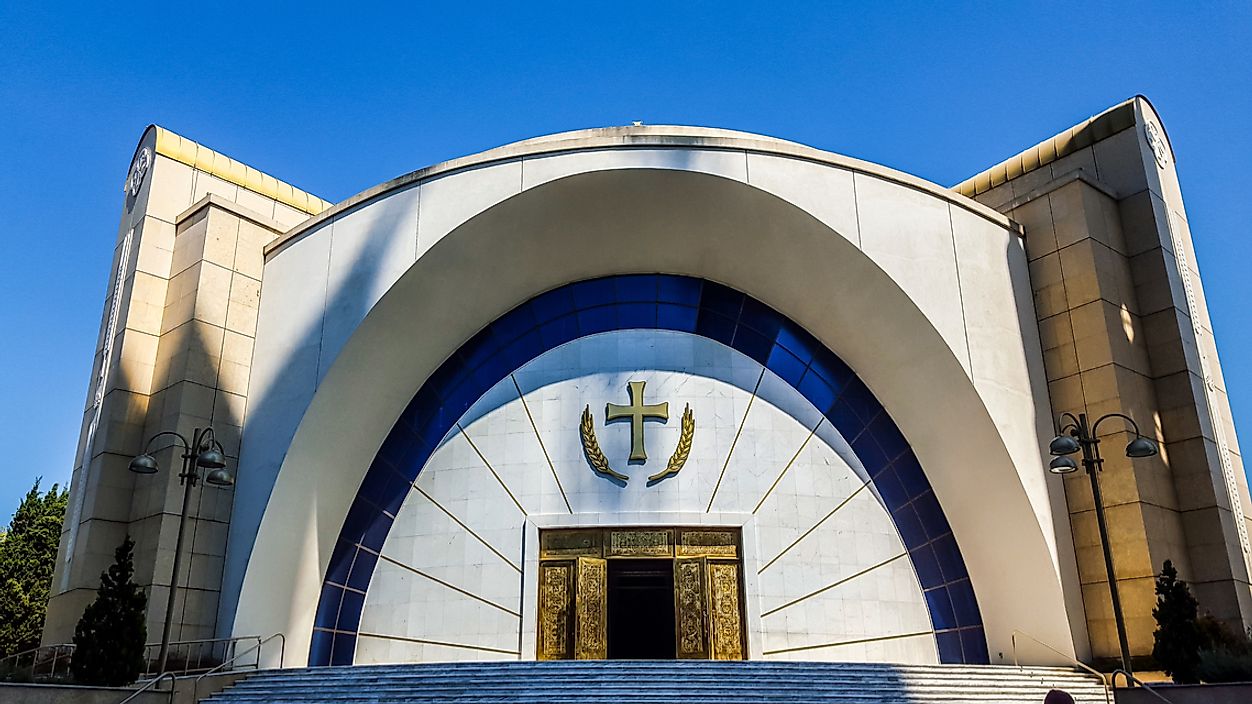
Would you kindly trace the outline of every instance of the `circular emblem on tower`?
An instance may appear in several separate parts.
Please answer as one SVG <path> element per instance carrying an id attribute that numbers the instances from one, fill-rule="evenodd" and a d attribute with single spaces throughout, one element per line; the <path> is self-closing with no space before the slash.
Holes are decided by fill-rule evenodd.
<path id="1" fill-rule="evenodd" d="M 132 197 L 137 196 L 147 172 L 151 165 L 151 152 L 148 147 L 144 147 L 136 155 L 132 164 L 124 185 L 124 190 Z"/>
<path id="2" fill-rule="evenodd" d="M 1153 153 L 1157 164 L 1159 168 L 1163 169 L 1167 166 L 1168 160 L 1168 146 L 1164 138 L 1160 128 L 1155 122 L 1149 121 L 1144 125 L 1145 136 L 1149 147 Z"/>

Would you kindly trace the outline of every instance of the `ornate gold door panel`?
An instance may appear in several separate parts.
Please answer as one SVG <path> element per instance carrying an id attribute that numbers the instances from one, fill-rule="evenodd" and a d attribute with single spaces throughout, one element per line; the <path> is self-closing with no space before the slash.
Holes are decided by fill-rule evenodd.
<path id="1" fill-rule="evenodd" d="M 740 555 L 740 533 L 738 529 L 712 528 L 633 527 L 629 528 L 585 528 L 544 530 L 540 532 L 538 655 L 539 660 L 580 659 L 605 659 L 608 653 L 608 562 L 615 560 L 654 560 L 673 565 L 675 629 L 675 651 L 678 659 L 740 660 L 745 658 L 743 604 Z"/>
<path id="2" fill-rule="evenodd" d="M 574 592 L 573 584 L 575 561 L 541 562 L 539 574 L 539 628 L 538 659 L 543 660 L 554 660 L 569 659 L 573 657 L 573 621 L 571 610 Z"/>
<path id="3" fill-rule="evenodd" d="M 712 659 L 719 660 L 743 660 L 743 633 L 741 616 L 739 568 L 738 563 L 724 562 L 707 562 L 707 578 L 710 608 Z"/>
<path id="4" fill-rule="evenodd" d="M 709 659 L 709 649 L 706 582 L 707 558 L 679 558 L 675 559 L 674 565 L 676 629 L 676 654 L 678 659 Z"/>
<path id="5" fill-rule="evenodd" d="M 577 561 L 577 584 L 575 596 L 575 659 L 606 659 L 607 652 L 607 561 L 601 558 L 579 557 Z"/>

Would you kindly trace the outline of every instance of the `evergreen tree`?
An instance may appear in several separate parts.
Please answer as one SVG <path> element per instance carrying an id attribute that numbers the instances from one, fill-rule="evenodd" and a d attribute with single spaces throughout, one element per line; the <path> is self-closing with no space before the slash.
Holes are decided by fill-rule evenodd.
<path id="1" fill-rule="evenodd" d="M 1199 683 L 1197 671 L 1200 661 L 1200 651 L 1206 644 L 1198 624 L 1198 605 L 1185 582 L 1177 578 L 1177 571 L 1170 560 L 1165 560 L 1161 574 L 1156 578 L 1155 590 L 1158 605 L 1152 610 L 1158 626 L 1154 634 L 1153 656 L 1166 673 L 1179 683 Z"/>
<path id="2" fill-rule="evenodd" d="M 0 535 L 0 657 L 35 648 L 40 642 L 68 493 L 55 485 L 46 493 L 40 494 L 38 478 L 17 509 L 7 530 Z"/>
<path id="3" fill-rule="evenodd" d="M 76 647 L 71 665 L 74 679 L 81 684 L 111 686 L 123 686 L 135 681 L 144 670 L 144 646 L 146 638 L 145 612 L 146 596 L 132 579 L 134 571 L 133 560 L 134 541 L 128 535 L 115 552 L 115 563 L 101 575 L 101 584 L 95 600 L 85 610 L 76 627 L 73 641 Z"/>

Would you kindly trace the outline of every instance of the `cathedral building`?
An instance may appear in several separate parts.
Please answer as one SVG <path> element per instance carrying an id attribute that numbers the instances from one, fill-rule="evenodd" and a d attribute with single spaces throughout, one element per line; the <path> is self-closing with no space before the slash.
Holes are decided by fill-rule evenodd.
<path id="1" fill-rule="evenodd" d="M 144 131 L 130 165 L 44 640 L 65 643 L 124 536 L 135 539 L 137 578 L 149 595 L 148 631 L 181 641 L 285 633 L 284 666 L 445 661 L 657 658 L 991 664 L 1114 660 L 1152 652 L 1154 576 L 1171 559 L 1206 610 L 1237 629 L 1252 624 L 1246 481 L 1168 137 L 1151 103 L 1135 96 L 956 185 L 942 186 L 883 166 L 772 137 L 703 127 L 633 125 L 547 135 L 425 167 L 332 204 L 157 125 Z M 226 456 L 214 475 L 193 468 L 210 449 Z M 185 454 L 198 484 L 179 480 Z"/>

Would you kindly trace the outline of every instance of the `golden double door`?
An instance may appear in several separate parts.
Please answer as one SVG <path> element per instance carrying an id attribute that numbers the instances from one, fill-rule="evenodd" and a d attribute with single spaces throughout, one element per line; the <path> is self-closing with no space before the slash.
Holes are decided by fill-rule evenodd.
<path id="1" fill-rule="evenodd" d="M 672 578 L 672 592 L 674 657 L 686 659 L 742 660 L 745 654 L 740 539 L 738 529 L 676 528 L 614 528 L 541 531 L 538 611 L 538 658 L 542 660 L 579 659 L 604 659 L 610 656 L 610 639 L 615 628 L 624 628 L 627 624 L 611 622 L 609 608 L 612 586 L 610 571 L 620 565 L 649 565 L 654 574 L 668 571 Z M 632 614 L 616 613 L 615 619 L 632 619 Z"/>

